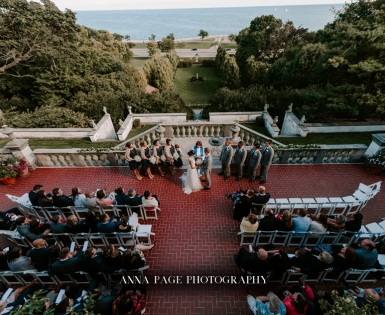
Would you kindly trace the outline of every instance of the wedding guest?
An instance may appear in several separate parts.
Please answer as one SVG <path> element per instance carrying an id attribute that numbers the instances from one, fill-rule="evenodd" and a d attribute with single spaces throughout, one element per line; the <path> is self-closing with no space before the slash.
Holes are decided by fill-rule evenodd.
<path id="1" fill-rule="evenodd" d="M 51 220 L 50 228 L 52 232 L 52 233 L 57 234 L 65 233 L 66 231 L 66 224 L 60 221 L 62 220 L 62 219 L 60 215 L 54 215 Z"/>
<path id="2" fill-rule="evenodd" d="M 294 225 L 294 229 L 292 229 L 296 232 L 307 232 L 309 228 L 311 222 L 310 218 L 307 217 L 307 213 L 306 209 L 298 209 L 297 212 L 298 216 L 297 217 L 293 219 Z"/>
<path id="3" fill-rule="evenodd" d="M 115 200 L 117 205 L 120 206 L 124 206 L 126 204 L 126 200 L 127 196 L 125 193 L 124 189 L 121 187 L 120 187 L 115 190 Z"/>
<path id="4" fill-rule="evenodd" d="M 276 229 L 275 224 L 276 220 L 275 219 L 274 213 L 272 209 L 266 209 L 265 212 L 265 216 L 260 220 L 258 230 L 263 231 L 273 231 Z"/>
<path id="5" fill-rule="evenodd" d="M 341 215 L 337 215 L 335 219 L 330 217 L 327 220 L 327 230 L 331 232 L 341 233 L 342 232 L 345 230 L 345 226 L 346 218 L 344 215 L 340 214 Z"/>
<path id="6" fill-rule="evenodd" d="M 195 146 L 192 147 L 192 149 L 194 152 L 194 156 L 195 162 L 198 159 L 204 160 L 203 159 L 205 155 L 204 152 L 204 148 L 201 141 L 197 141 L 195 145 Z M 202 169 L 199 169 L 198 173 L 201 177 L 203 174 L 203 173 Z"/>
<path id="7" fill-rule="evenodd" d="M 237 149 L 235 150 L 234 157 L 234 164 L 236 165 L 237 169 L 237 181 L 241 180 L 241 179 L 243 175 L 243 169 L 245 162 L 247 154 L 247 150 L 244 147 L 244 142 L 239 140 Z"/>
<path id="8" fill-rule="evenodd" d="M 174 158 L 173 156 L 176 151 L 174 145 L 173 147 L 171 139 L 166 139 L 166 145 L 164 148 L 164 154 L 166 158 L 166 163 L 168 164 L 171 174 L 175 174 L 174 167 Z"/>
<path id="9" fill-rule="evenodd" d="M 129 232 L 131 231 L 131 227 L 128 224 L 128 218 L 123 216 L 120 220 L 120 225 L 118 226 L 118 230 L 116 231 L 121 232 Z"/>
<path id="10" fill-rule="evenodd" d="M 106 197 L 105 192 L 102 190 L 98 190 L 96 194 L 97 200 L 97 204 L 102 207 L 108 207 L 114 205 L 114 200 L 108 197 Z"/>
<path id="11" fill-rule="evenodd" d="M 240 220 L 244 217 L 249 215 L 255 195 L 253 189 L 249 189 L 245 194 L 241 192 L 237 191 L 231 195 L 227 194 L 226 193 L 227 198 L 232 199 L 234 203 L 233 210 L 233 219 L 236 220 Z"/>
<path id="12" fill-rule="evenodd" d="M 219 158 L 220 158 L 222 165 L 221 172 L 217 174 L 219 175 L 225 175 L 224 179 L 227 180 L 230 176 L 230 166 L 233 154 L 233 149 L 231 145 L 231 141 L 232 140 L 228 139 L 225 141 L 225 145 L 222 146 L 222 150 Z"/>
<path id="13" fill-rule="evenodd" d="M 85 195 L 87 199 L 83 200 L 83 205 L 88 208 L 92 210 L 94 209 L 98 209 L 97 199 L 95 196 L 95 192 L 93 191 L 86 191 Z"/>
<path id="14" fill-rule="evenodd" d="M 253 147 L 250 151 L 248 163 L 247 177 L 248 175 L 250 178 L 249 182 L 251 182 L 255 181 L 257 171 L 262 155 L 260 151 L 259 150 L 260 146 L 258 143 L 254 143 Z"/>
<path id="15" fill-rule="evenodd" d="M 146 251 L 150 251 L 155 247 L 156 243 L 154 242 L 155 243 L 151 245 L 147 245 L 137 244 L 133 250 L 128 249 L 123 253 L 122 260 L 122 268 L 126 269 L 127 270 L 133 270 L 138 269 L 146 265 L 146 260 L 143 252 Z"/>
<path id="16" fill-rule="evenodd" d="M 40 234 L 44 232 L 45 230 L 50 229 L 50 224 L 46 223 L 42 223 L 39 219 L 33 219 L 29 222 L 30 232 L 36 234 Z"/>
<path id="17" fill-rule="evenodd" d="M 133 143 L 129 142 L 127 142 L 126 145 L 126 150 L 125 157 L 129 164 L 130 169 L 134 174 L 137 180 L 142 180 L 142 177 L 140 176 L 138 168 L 139 168 L 140 163 L 135 160 L 135 157 L 140 155 L 134 146 Z"/>
<path id="18" fill-rule="evenodd" d="M 66 232 L 68 233 L 75 234 L 80 233 L 87 232 L 87 228 L 83 222 L 78 220 L 78 218 L 74 215 L 72 215 L 67 218 Z"/>
<path id="19" fill-rule="evenodd" d="M 253 203 L 257 204 L 256 208 L 257 210 L 261 210 L 263 206 L 261 205 L 267 204 L 270 199 L 270 193 L 266 192 L 266 190 L 265 186 L 259 186 L 258 191 L 257 193 L 256 191 L 256 195 L 254 199 Z"/>
<path id="20" fill-rule="evenodd" d="M 303 249 L 305 253 L 305 259 L 302 268 L 293 266 L 290 268 L 292 269 L 299 272 L 307 274 L 315 274 L 320 272 L 324 270 L 330 266 L 333 263 L 334 259 L 332 255 L 326 251 L 322 251 L 317 257 L 313 254 L 311 249 L 305 247 Z"/>
<path id="21" fill-rule="evenodd" d="M 34 265 L 32 265 L 30 258 L 26 256 L 22 256 L 22 249 L 18 246 L 14 246 L 16 247 L 11 248 L 9 252 L 8 251 L 7 260 L 10 271 L 17 272 L 29 270 L 38 271 L 36 270 Z"/>
<path id="22" fill-rule="evenodd" d="M 362 224 L 363 216 L 361 212 L 357 212 L 348 218 L 348 219 L 345 223 L 345 231 L 353 232 L 357 232 L 360 231 Z"/>
<path id="23" fill-rule="evenodd" d="M 254 315 L 271 314 L 282 315 L 286 315 L 286 310 L 285 306 L 279 298 L 272 292 L 268 292 L 267 296 L 261 296 L 253 297 L 250 293 L 247 297 L 247 301 L 250 309 Z"/>
<path id="24" fill-rule="evenodd" d="M 159 140 L 154 140 L 153 143 L 153 155 L 156 159 L 154 165 L 156 165 L 159 172 L 162 177 L 163 177 L 165 173 L 162 168 L 163 166 L 163 161 L 161 160 L 161 156 L 164 154 L 162 146 L 160 144 Z"/>
<path id="25" fill-rule="evenodd" d="M 142 205 L 145 207 L 153 208 L 154 207 L 158 209 L 159 203 L 159 201 L 153 195 L 151 198 L 150 193 L 150 191 L 146 190 L 143 195 L 142 200 Z"/>
<path id="26" fill-rule="evenodd" d="M 38 202 L 38 206 L 43 207 L 53 207 L 53 203 L 52 198 L 47 197 L 46 194 L 45 190 L 41 189 L 42 190 L 37 191 L 36 196 L 37 194 Z"/>
<path id="27" fill-rule="evenodd" d="M 357 269 L 366 269 L 373 268 L 378 258 L 378 253 L 375 247 L 375 243 L 372 240 L 368 239 L 362 239 L 360 243 L 361 248 L 356 250 L 356 254 L 359 256 L 362 256 L 363 260 L 363 262 L 357 266 Z"/>
<path id="28" fill-rule="evenodd" d="M 311 222 L 308 231 L 310 232 L 319 233 L 323 233 L 327 230 L 328 224 L 328 219 L 326 215 L 322 213 L 319 213 L 315 216 L 311 216 L 312 221 Z"/>
<path id="29" fill-rule="evenodd" d="M 59 253 L 61 249 L 61 246 L 59 245 L 54 245 L 49 248 L 49 266 L 50 266 L 61 258 L 59 258 Z"/>
<path id="30" fill-rule="evenodd" d="M 266 144 L 262 146 L 261 153 L 262 153 L 261 162 L 260 174 L 257 178 L 262 178 L 262 181 L 259 183 L 262 184 L 266 183 L 268 171 L 272 163 L 272 161 L 274 157 L 274 150 L 271 146 L 271 145 L 273 141 L 269 139 L 264 143 Z"/>
<path id="31" fill-rule="evenodd" d="M 282 215 L 277 217 L 275 222 L 275 226 L 278 231 L 292 231 L 294 223 L 293 224 L 293 220 L 291 212 L 289 210 L 285 210 L 282 214 Z"/>
<path id="32" fill-rule="evenodd" d="M 150 148 L 148 146 L 146 141 L 144 140 L 143 139 L 140 143 L 141 150 L 140 152 L 142 160 L 142 167 L 143 169 L 146 173 L 149 178 L 149 179 L 153 179 L 154 176 L 152 175 L 151 170 L 151 164 L 149 160 L 151 156 L 150 152 Z"/>
<path id="33" fill-rule="evenodd" d="M 355 269 L 355 268 L 363 263 L 363 257 L 359 255 L 357 255 L 356 251 L 353 247 L 349 246 L 345 247 L 341 246 L 331 245 L 332 255 L 334 259 L 333 264 L 332 263 L 333 268 L 343 271 L 351 268 Z"/>
<path id="34" fill-rule="evenodd" d="M 145 309 L 146 305 L 145 292 L 137 289 L 131 289 L 118 296 L 112 305 L 112 310 L 111 315 L 139 315 L 144 313 L 143 310 Z"/>
<path id="35" fill-rule="evenodd" d="M 97 225 L 100 221 L 96 215 L 94 211 L 88 211 L 86 215 L 85 222 L 84 221 L 86 228 L 87 226 L 87 230 L 90 230 L 91 233 L 96 233 L 98 232 Z"/>
<path id="36" fill-rule="evenodd" d="M 117 218 L 111 217 L 107 214 L 102 214 L 100 217 L 100 221 L 97 225 L 98 232 L 103 233 L 111 233 L 116 232 L 118 227 L 120 224 L 119 220 Z"/>
<path id="37" fill-rule="evenodd" d="M 86 198 L 86 196 L 85 195 L 81 193 L 81 189 L 77 187 L 74 187 L 73 186 L 71 195 L 69 196 L 73 201 L 75 205 L 75 206 L 79 207 L 83 207 L 84 206 L 83 202 Z"/>
<path id="38" fill-rule="evenodd" d="M 74 206 L 74 204 L 73 200 L 63 194 L 63 191 L 60 189 L 62 188 L 54 188 L 52 192 L 52 199 L 54 207 L 65 208 L 69 206 Z M 69 213 L 69 209 L 67 210 L 62 209 L 62 211 L 68 211 Z"/>
<path id="39" fill-rule="evenodd" d="M 38 271 L 43 271 L 48 269 L 50 252 L 50 249 L 46 247 L 46 243 L 44 239 L 38 239 L 32 242 L 33 247 L 30 251 L 29 249 L 28 256 L 30 257 L 31 261 L 34 265 Z"/>
<path id="40" fill-rule="evenodd" d="M 175 167 L 179 169 L 180 168 L 183 166 L 182 155 L 183 155 L 179 145 L 177 144 L 175 144 L 175 148 L 176 152 L 179 156 L 179 157 L 175 162 Z"/>
<path id="41" fill-rule="evenodd" d="M 107 265 L 112 267 L 113 270 L 118 270 L 122 268 L 122 252 L 121 252 L 112 245 L 107 245 L 104 249 L 102 255 L 103 255 L 103 259 Z"/>
<path id="42" fill-rule="evenodd" d="M 246 232 L 253 232 L 257 231 L 259 224 L 259 222 L 257 216 L 254 214 L 249 214 L 248 217 L 244 217 L 240 225 L 240 230 Z"/>
<path id="43" fill-rule="evenodd" d="M 29 199 L 32 205 L 35 206 L 39 206 L 38 202 L 38 198 L 37 193 L 43 186 L 44 185 L 36 184 L 33 188 L 29 193 Z"/>
<path id="44" fill-rule="evenodd" d="M 136 193 L 135 189 L 131 188 L 128 192 L 128 196 L 125 201 L 126 205 L 130 206 L 132 211 L 138 213 L 140 212 L 140 208 L 138 208 L 142 203 L 142 196 Z"/>
<path id="45" fill-rule="evenodd" d="M 36 239 L 47 237 L 45 236 L 50 233 L 50 230 L 48 229 L 43 232 L 44 233 L 38 234 L 33 233 L 30 231 L 30 227 L 29 224 L 30 220 L 25 217 L 19 217 L 16 221 L 17 226 L 17 230 L 20 235 L 25 237 L 31 241 L 32 241 Z"/>
<path id="46" fill-rule="evenodd" d="M 308 300 L 310 301 L 314 301 L 314 294 L 312 288 L 305 284 L 305 282 L 301 277 L 300 280 L 301 292 L 296 292 L 292 295 L 288 290 L 289 294 L 282 302 L 286 308 L 286 315 L 305 315 L 307 312 L 309 304 Z"/>

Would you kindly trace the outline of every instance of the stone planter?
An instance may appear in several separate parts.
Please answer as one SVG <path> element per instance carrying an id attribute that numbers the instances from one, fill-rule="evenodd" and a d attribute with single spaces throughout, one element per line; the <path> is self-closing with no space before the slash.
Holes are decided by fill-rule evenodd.
<path id="1" fill-rule="evenodd" d="M 16 180 L 16 178 L 1 178 L 0 181 L 3 185 L 8 185 L 13 184 Z"/>

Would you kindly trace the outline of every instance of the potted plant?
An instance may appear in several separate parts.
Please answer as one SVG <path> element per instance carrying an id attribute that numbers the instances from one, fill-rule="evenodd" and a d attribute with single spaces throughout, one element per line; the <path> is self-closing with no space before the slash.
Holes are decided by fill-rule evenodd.
<path id="1" fill-rule="evenodd" d="M 377 174 L 381 173 L 385 168 L 385 150 L 383 149 L 382 149 L 375 154 L 369 157 L 368 158 L 368 163 L 369 169 L 372 173 Z"/>
<path id="2" fill-rule="evenodd" d="M 1 165 L 0 168 L 0 182 L 5 185 L 8 185 L 14 183 L 17 175 L 18 175 L 18 170 L 16 167 L 8 165 Z"/>
<path id="3" fill-rule="evenodd" d="M 26 176 L 28 173 L 28 169 L 29 165 L 24 158 L 18 158 L 17 161 L 16 165 L 15 165 L 18 169 L 18 176 Z"/>

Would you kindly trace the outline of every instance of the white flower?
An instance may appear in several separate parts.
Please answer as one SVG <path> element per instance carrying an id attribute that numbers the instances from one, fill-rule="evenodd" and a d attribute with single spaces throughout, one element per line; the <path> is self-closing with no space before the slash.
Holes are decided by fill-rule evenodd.
<path id="1" fill-rule="evenodd" d="M 134 158 L 135 161 L 137 162 L 141 162 L 142 159 L 141 158 L 139 155 L 136 155 Z"/>
<path id="2" fill-rule="evenodd" d="M 179 154 L 175 152 L 173 155 L 173 158 L 176 160 L 180 159 L 179 158 Z"/>
<path id="3" fill-rule="evenodd" d="M 166 160 L 166 158 L 164 154 L 162 154 L 160 158 L 164 163 Z"/>
<path id="4" fill-rule="evenodd" d="M 155 156 L 151 156 L 149 159 L 150 163 L 155 164 L 156 163 L 156 159 Z"/>
<path id="5" fill-rule="evenodd" d="M 198 166 L 202 164 L 203 163 L 202 159 L 197 159 L 196 161 L 196 165 L 198 165 Z"/>

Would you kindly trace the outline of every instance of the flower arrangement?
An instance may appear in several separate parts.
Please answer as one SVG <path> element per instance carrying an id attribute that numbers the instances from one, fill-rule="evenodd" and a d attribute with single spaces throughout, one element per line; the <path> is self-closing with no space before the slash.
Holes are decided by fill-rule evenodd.
<path id="1" fill-rule="evenodd" d="M 198 166 L 202 165 L 203 161 L 202 159 L 197 159 L 196 162 L 197 167 Z"/>
<path id="2" fill-rule="evenodd" d="M 176 151 L 173 155 L 173 157 L 176 161 L 177 160 L 179 159 L 179 155 Z"/>
<path id="3" fill-rule="evenodd" d="M 27 170 L 29 166 L 25 159 L 23 158 L 19 158 L 18 161 L 18 175 L 20 176 L 24 174 L 25 170 Z"/>
<path id="4" fill-rule="evenodd" d="M 8 158 L 0 160 L 0 178 L 4 178 L 9 179 L 14 178 L 18 175 L 22 175 L 24 171 L 28 168 L 28 164 L 24 158 L 20 158 L 8 157 Z"/>
<path id="5" fill-rule="evenodd" d="M 15 178 L 18 174 L 18 170 L 17 168 L 13 166 L 1 165 L 0 168 L 0 178 L 11 179 L 11 178 Z"/>
<path id="6" fill-rule="evenodd" d="M 385 169 L 385 151 L 384 149 L 377 152 L 377 153 L 369 157 L 368 158 L 368 162 L 369 164 L 374 166 L 377 168 L 381 169 Z"/>
<path id="7" fill-rule="evenodd" d="M 156 162 L 156 157 L 155 156 L 151 156 L 149 159 L 149 162 L 153 164 L 157 163 Z"/>
<path id="8" fill-rule="evenodd" d="M 138 155 L 137 154 L 134 158 L 135 161 L 139 163 L 140 161 L 141 163 L 142 158 Z"/>
<path id="9" fill-rule="evenodd" d="M 166 157 L 163 153 L 160 157 L 160 159 L 164 162 L 166 162 Z"/>

